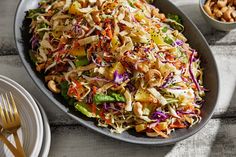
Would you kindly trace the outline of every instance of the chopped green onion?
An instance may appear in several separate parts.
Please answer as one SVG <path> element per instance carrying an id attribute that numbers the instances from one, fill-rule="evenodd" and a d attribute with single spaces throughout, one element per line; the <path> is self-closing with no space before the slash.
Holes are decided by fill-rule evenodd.
<path id="1" fill-rule="evenodd" d="M 168 29 L 166 26 L 162 28 L 162 32 L 165 33 L 169 30 Z"/>
<path id="2" fill-rule="evenodd" d="M 164 43 L 165 41 L 166 43 L 171 45 L 173 42 L 173 41 L 170 37 L 166 36 L 164 39 Z"/>

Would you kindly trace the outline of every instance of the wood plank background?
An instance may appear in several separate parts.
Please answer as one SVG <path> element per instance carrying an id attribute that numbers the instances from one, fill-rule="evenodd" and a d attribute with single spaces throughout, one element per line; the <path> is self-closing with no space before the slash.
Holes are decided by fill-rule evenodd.
<path id="1" fill-rule="evenodd" d="M 66 115 L 53 105 L 53 104 L 35 85 L 24 68 L 20 60 L 14 45 L 13 28 L 15 10 L 19 1 L 20 0 L 0 0 L 0 74 L 12 78 L 23 86 L 34 96 L 41 102 L 48 116 L 51 125 L 52 141 L 51 150 L 49 156 L 52 157 L 89 157 L 93 156 L 116 157 L 124 156 L 133 157 L 166 156 L 174 157 L 189 156 L 193 157 L 206 156 L 215 156 L 219 157 L 224 156 L 236 156 L 236 30 L 232 31 L 229 33 L 216 31 L 210 28 L 206 23 L 200 13 L 198 4 L 198 0 L 171 0 L 177 5 L 192 19 L 204 35 L 210 45 L 216 59 L 220 75 L 220 95 L 218 104 L 213 117 L 207 125 L 199 132 L 195 135 L 183 141 L 176 143 L 175 145 L 162 147 L 150 146 L 146 146 L 130 144 L 111 139 L 101 135 L 81 126 L 77 122 Z"/>

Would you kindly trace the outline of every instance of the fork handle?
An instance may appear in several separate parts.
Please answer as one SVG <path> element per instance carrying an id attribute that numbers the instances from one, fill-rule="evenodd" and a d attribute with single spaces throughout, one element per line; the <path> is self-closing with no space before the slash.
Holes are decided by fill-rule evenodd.
<path id="1" fill-rule="evenodd" d="M 12 142 L 11 144 L 5 136 L 1 136 L 0 139 L 8 148 L 12 153 L 14 156 L 17 156 L 19 153 L 17 149 L 12 145 Z"/>
<path id="2" fill-rule="evenodd" d="M 20 142 L 17 132 L 17 130 L 13 132 L 14 140 L 15 138 L 16 147 L 19 153 L 21 153 L 16 157 L 26 157 L 24 150 Z"/>

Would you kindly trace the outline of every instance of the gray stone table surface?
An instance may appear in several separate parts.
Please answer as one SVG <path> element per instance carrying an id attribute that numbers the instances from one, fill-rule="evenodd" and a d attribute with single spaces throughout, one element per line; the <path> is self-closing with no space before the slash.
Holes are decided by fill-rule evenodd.
<path id="1" fill-rule="evenodd" d="M 227 33 L 214 30 L 206 23 L 200 13 L 198 5 L 198 0 L 171 0 L 175 4 L 191 18 L 201 31 L 207 40 L 212 50 L 218 66 L 220 75 L 220 94 L 218 103 L 214 115 L 207 125 L 203 129 L 193 136 L 174 145 L 162 147 L 137 145 L 122 142 L 105 137 L 88 129 L 81 126 L 75 121 L 59 110 L 35 85 L 24 68 L 19 58 L 14 44 L 13 29 L 14 16 L 17 5 L 20 0 L 0 0 L 0 75 L 4 75 L 18 82 L 29 91 L 32 95 L 36 97 L 43 106 L 48 116 L 51 127 L 52 139 L 51 149 L 49 157 L 101 157 L 142 157 L 165 156 L 176 157 L 189 156 L 193 157 L 210 156 L 223 157 L 221 156 L 231 157 L 236 156 L 236 37 L 236 30 Z"/>

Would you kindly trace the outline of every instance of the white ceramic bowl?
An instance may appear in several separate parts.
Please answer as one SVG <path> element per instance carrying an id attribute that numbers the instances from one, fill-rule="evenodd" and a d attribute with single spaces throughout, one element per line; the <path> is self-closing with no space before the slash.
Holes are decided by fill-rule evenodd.
<path id="1" fill-rule="evenodd" d="M 18 130 L 18 134 L 20 137 L 21 143 L 23 143 L 23 146 L 27 157 L 36 157 L 39 155 L 42 145 L 44 133 L 43 132 L 44 128 L 40 110 L 39 109 L 36 103 L 32 97 L 27 91 L 23 89 L 23 86 L 20 90 L 17 86 L 13 85 L 17 83 L 10 79 L 0 75 L 0 93 L 5 93 L 11 91 L 15 100 L 18 109 L 19 115 L 20 113 L 22 127 Z M 4 155 L 8 157 L 12 156 L 11 152 L 10 152 L 6 146 L 1 144 L 0 147 L 0 154 L 4 156 Z M 8 138 L 10 141 L 14 141 L 13 136 L 9 134 Z"/>
<path id="2" fill-rule="evenodd" d="M 48 157 L 49 151 L 50 151 L 51 139 L 51 132 L 49 122 L 47 118 L 47 116 L 41 104 L 35 99 L 35 101 L 36 101 L 41 112 L 42 118 L 43 118 L 44 130 L 44 134 L 42 147 L 40 152 L 39 157 Z"/>

